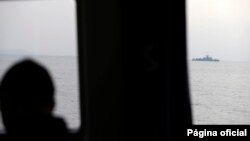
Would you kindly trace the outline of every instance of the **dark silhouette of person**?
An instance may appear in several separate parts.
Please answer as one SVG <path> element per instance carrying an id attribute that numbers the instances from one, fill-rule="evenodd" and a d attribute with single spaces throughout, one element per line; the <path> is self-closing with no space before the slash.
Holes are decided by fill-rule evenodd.
<path id="1" fill-rule="evenodd" d="M 54 99 L 54 86 L 52 82 L 51 78 L 48 72 L 40 65 L 31 60 L 27 59 L 20 62 L 11 67 L 2 80 L 0 87 L 0 106 L 2 114 L 3 122 L 5 126 L 7 133 L 3 139 L 10 140 L 20 140 L 20 139 L 37 141 L 38 140 L 59 140 L 61 141 L 68 140 L 68 136 L 69 134 L 65 122 L 60 118 L 56 117 L 51 114 L 55 104 Z"/>

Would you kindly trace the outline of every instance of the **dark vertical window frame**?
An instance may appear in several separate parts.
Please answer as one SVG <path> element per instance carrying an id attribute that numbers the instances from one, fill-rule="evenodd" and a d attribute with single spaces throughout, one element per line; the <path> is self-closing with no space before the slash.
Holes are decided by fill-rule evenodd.
<path id="1" fill-rule="evenodd" d="M 167 116 L 168 122 L 167 127 L 168 139 L 170 136 L 170 140 L 174 140 L 179 139 L 180 135 L 184 136 L 186 133 L 186 129 L 192 125 L 192 115 L 190 101 L 188 80 L 187 65 L 187 60 L 186 27 L 186 7 L 185 0 L 181 0 L 177 1 L 173 0 L 168 0 L 167 13 L 168 22 L 167 25 L 167 36 L 166 59 L 166 72 L 167 72 L 166 76 L 167 84 L 166 88 L 167 94 Z"/>
<path id="2" fill-rule="evenodd" d="M 85 133 L 85 139 L 93 141 L 104 140 L 116 141 L 121 139 L 121 114 L 121 65 L 120 36 L 119 1 L 115 0 L 78 0 L 77 3 L 78 30 L 79 58 L 81 75 L 80 77 L 81 93 L 82 129 Z"/>
<path id="3" fill-rule="evenodd" d="M 87 104 L 88 106 L 87 95 L 88 92 L 87 87 L 88 89 L 87 80 L 87 46 L 86 48 L 87 44 L 86 23 L 86 14 L 85 1 L 83 0 L 74 0 L 76 1 L 76 5 L 77 27 L 78 54 L 79 74 L 79 82 L 80 96 L 79 100 L 80 100 L 81 123 L 80 129 L 79 132 L 79 136 L 81 140 L 88 140 L 88 132 L 87 125 L 88 117 L 87 115 L 88 111 Z"/>

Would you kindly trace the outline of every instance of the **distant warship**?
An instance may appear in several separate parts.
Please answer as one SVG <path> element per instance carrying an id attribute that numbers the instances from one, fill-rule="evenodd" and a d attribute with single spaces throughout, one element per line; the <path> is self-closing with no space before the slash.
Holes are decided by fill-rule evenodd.
<path id="1" fill-rule="evenodd" d="M 192 61 L 208 61 L 217 62 L 221 60 L 215 59 L 213 58 L 208 55 L 204 56 L 206 57 L 200 58 L 193 58 Z"/>

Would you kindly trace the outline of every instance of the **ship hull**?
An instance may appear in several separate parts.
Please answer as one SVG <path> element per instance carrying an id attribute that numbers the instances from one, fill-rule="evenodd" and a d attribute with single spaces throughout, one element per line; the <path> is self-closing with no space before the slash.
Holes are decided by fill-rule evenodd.
<path id="1" fill-rule="evenodd" d="M 210 61 L 206 60 L 193 60 L 191 61 L 195 61 L 208 62 L 219 62 L 219 60 L 208 60 Z"/>

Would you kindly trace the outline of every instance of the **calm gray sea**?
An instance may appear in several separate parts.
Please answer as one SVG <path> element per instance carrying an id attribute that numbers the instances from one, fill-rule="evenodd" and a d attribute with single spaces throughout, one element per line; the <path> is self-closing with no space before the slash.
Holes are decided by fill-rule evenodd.
<path id="1" fill-rule="evenodd" d="M 39 56 L 37 57 L 33 57 L 36 61 L 45 66 L 50 73 L 54 81 L 54 82 L 56 89 L 56 95 L 55 97 L 56 101 L 56 105 L 54 113 L 57 116 L 63 117 L 69 128 L 74 129 L 78 128 L 80 124 L 79 111 L 79 103 L 78 99 L 79 93 L 78 81 L 77 58 L 75 57 L 50 56 Z M 7 69 L 17 61 L 23 59 L 23 57 L 11 56 L 0 56 L 0 81 Z M 2 122 L 1 115 L 0 116 L 0 130 L 4 129 Z"/>
<path id="2" fill-rule="evenodd" d="M 194 124 L 250 124 L 250 62 L 201 62 L 189 61 L 189 74 L 191 90 L 191 100 L 193 111 Z"/>
<path id="3" fill-rule="evenodd" d="M 194 124 L 250 124 L 250 62 L 199 62 L 189 61 L 189 72 L 191 96 L 191 100 L 193 112 Z M 41 56 L 34 58 L 40 63 L 47 67 L 53 78 L 56 88 L 56 102 L 55 115 L 60 116 L 64 118 L 69 128 L 73 129 L 78 128 L 80 124 L 79 111 L 79 104 L 78 97 L 79 93 L 77 64 L 76 57 Z M 22 57 L 10 56 L 0 56 L 0 80 L 7 69 L 18 60 L 22 59 Z M 1 120 L 1 115 L 0 118 L 0 129 L 4 129 Z"/>

